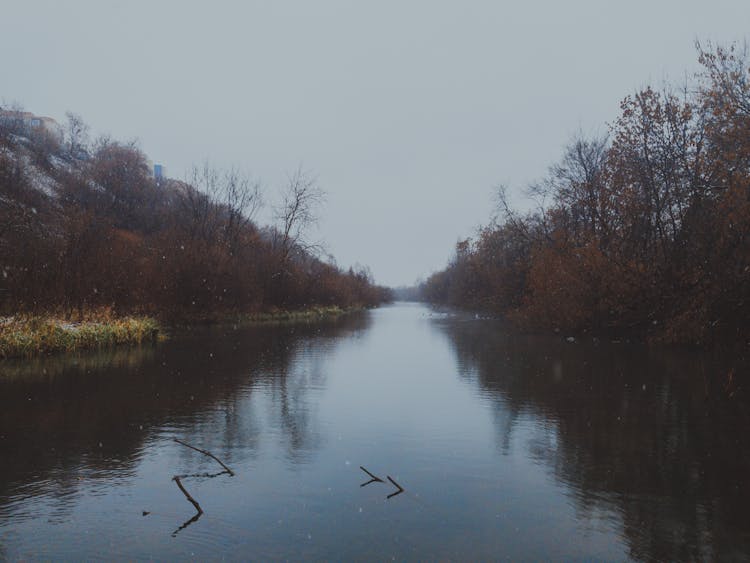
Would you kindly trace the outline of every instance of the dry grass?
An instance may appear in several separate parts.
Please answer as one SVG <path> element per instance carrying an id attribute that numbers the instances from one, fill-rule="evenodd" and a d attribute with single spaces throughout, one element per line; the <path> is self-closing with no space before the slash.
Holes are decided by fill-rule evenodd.
<path id="1" fill-rule="evenodd" d="M 66 352 L 83 349 L 97 348 L 119 344 L 133 344 L 155 339 L 159 332 L 159 325 L 154 319 L 147 317 L 115 317 L 109 310 L 100 310 L 69 318 L 51 316 L 17 316 L 0 319 L 0 358 L 27 357 L 58 352 Z"/>
<path id="2" fill-rule="evenodd" d="M 339 316 L 349 311 L 336 306 L 331 306 L 327 307 L 316 307 L 293 311 L 285 311 L 281 310 L 259 313 L 245 314 L 240 317 L 241 321 L 251 323 L 266 323 L 285 322 L 308 321 L 314 321 L 326 318 Z"/>
<path id="3" fill-rule="evenodd" d="M 171 323 L 174 326 L 189 326 L 197 324 L 234 325 L 243 326 L 261 324 L 280 324 L 309 323 L 336 318 L 362 309 L 357 307 L 342 308 L 338 306 L 317 306 L 298 310 L 269 309 L 265 311 L 247 312 L 215 312 L 209 315 L 202 315 L 195 317 L 173 319 Z"/>

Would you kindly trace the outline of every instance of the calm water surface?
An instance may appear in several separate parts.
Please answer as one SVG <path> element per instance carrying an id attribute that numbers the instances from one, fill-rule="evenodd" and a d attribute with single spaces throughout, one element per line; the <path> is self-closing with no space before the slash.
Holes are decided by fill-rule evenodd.
<path id="1" fill-rule="evenodd" d="M 590 343 L 514 335 L 499 323 L 464 314 L 438 312 L 420 305 L 400 304 L 322 324 L 197 330 L 157 346 L 0 365 L 0 559 L 431 559 L 750 559 L 750 421 L 744 393 L 727 377 L 735 359 L 615 343 Z M 175 437 L 216 454 L 237 474 L 183 478 L 183 485 L 205 510 L 200 518 L 172 480 L 173 475 L 212 474 L 222 470 L 214 460 L 174 442 Z M 385 481 L 370 483 L 360 464 Z M 387 499 L 398 490 L 386 480 L 389 475 L 406 490 Z"/>

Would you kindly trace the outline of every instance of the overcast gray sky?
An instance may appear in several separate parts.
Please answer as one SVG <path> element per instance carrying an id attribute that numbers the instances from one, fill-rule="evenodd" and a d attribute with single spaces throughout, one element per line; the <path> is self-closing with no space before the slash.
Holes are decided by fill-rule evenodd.
<path id="1" fill-rule="evenodd" d="M 516 195 L 560 156 L 563 145 L 576 131 L 601 132 L 617 117 L 619 100 L 641 86 L 681 80 L 696 69 L 695 38 L 723 43 L 745 39 L 750 27 L 750 1 L 551 1 L 547 2 L 267 1 L 67 1 L 0 0 L 0 99 L 21 102 L 27 110 L 63 120 L 67 109 L 82 115 L 96 133 L 107 133 L 120 140 L 137 139 L 150 158 L 165 165 L 170 176 L 184 178 L 190 165 L 209 159 L 218 166 L 239 166 L 262 180 L 269 202 L 289 171 L 301 164 L 316 173 L 328 196 L 318 233 L 340 265 L 368 264 L 379 282 L 393 285 L 412 282 L 444 266 L 458 238 L 468 236 L 491 216 L 493 186 L 505 182 Z"/>

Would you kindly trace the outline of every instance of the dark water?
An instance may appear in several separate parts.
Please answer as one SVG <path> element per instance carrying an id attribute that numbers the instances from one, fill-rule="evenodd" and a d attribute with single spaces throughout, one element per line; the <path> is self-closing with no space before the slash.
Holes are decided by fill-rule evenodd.
<path id="1" fill-rule="evenodd" d="M 157 346 L 24 363 L 0 363 L 0 559 L 426 559 L 589 559 L 750 560 L 750 431 L 745 374 L 733 358 L 623 344 L 568 342 L 564 339 L 515 336 L 497 322 L 436 312 L 422 306 L 401 304 L 323 324 L 193 332 Z M 183 479 L 184 486 L 205 510 L 200 518 L 172 480 L 173 475 L 222 471 L 217 462 L 172 441 L 173 436 L 216 454 L 237 474 Z M 360 464 L 387 482 L 359 486 L 368 480 Z M 397 489 L 385 479 L 389 475 L 406 490 L 388 499 Z"/>

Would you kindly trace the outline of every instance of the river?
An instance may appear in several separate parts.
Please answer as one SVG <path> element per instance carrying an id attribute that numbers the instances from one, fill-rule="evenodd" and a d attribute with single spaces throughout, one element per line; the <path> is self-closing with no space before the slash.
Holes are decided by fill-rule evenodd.
<path id="1" fill-rule="evenodd" d="M 467 560 L 471 559 L 750 560 L 750 421 L 732 357 L 697 351 L 648 347 L 639 344 L 518 335 L 499 322 L 464 313 L 440 311 L 418 304 L 401 303 L 316 324 L 193 329 L 156 345 L 0 364 L 0 559 L 326 559 Z M 213 459 L 174 441 L 174 437 L 213 454 L 234 472 L 229 474 Z M 172 478 L 175 474 L 204 512 L 199 515 Z M 382 480 L 373 482 L 360 466 Z"/>

